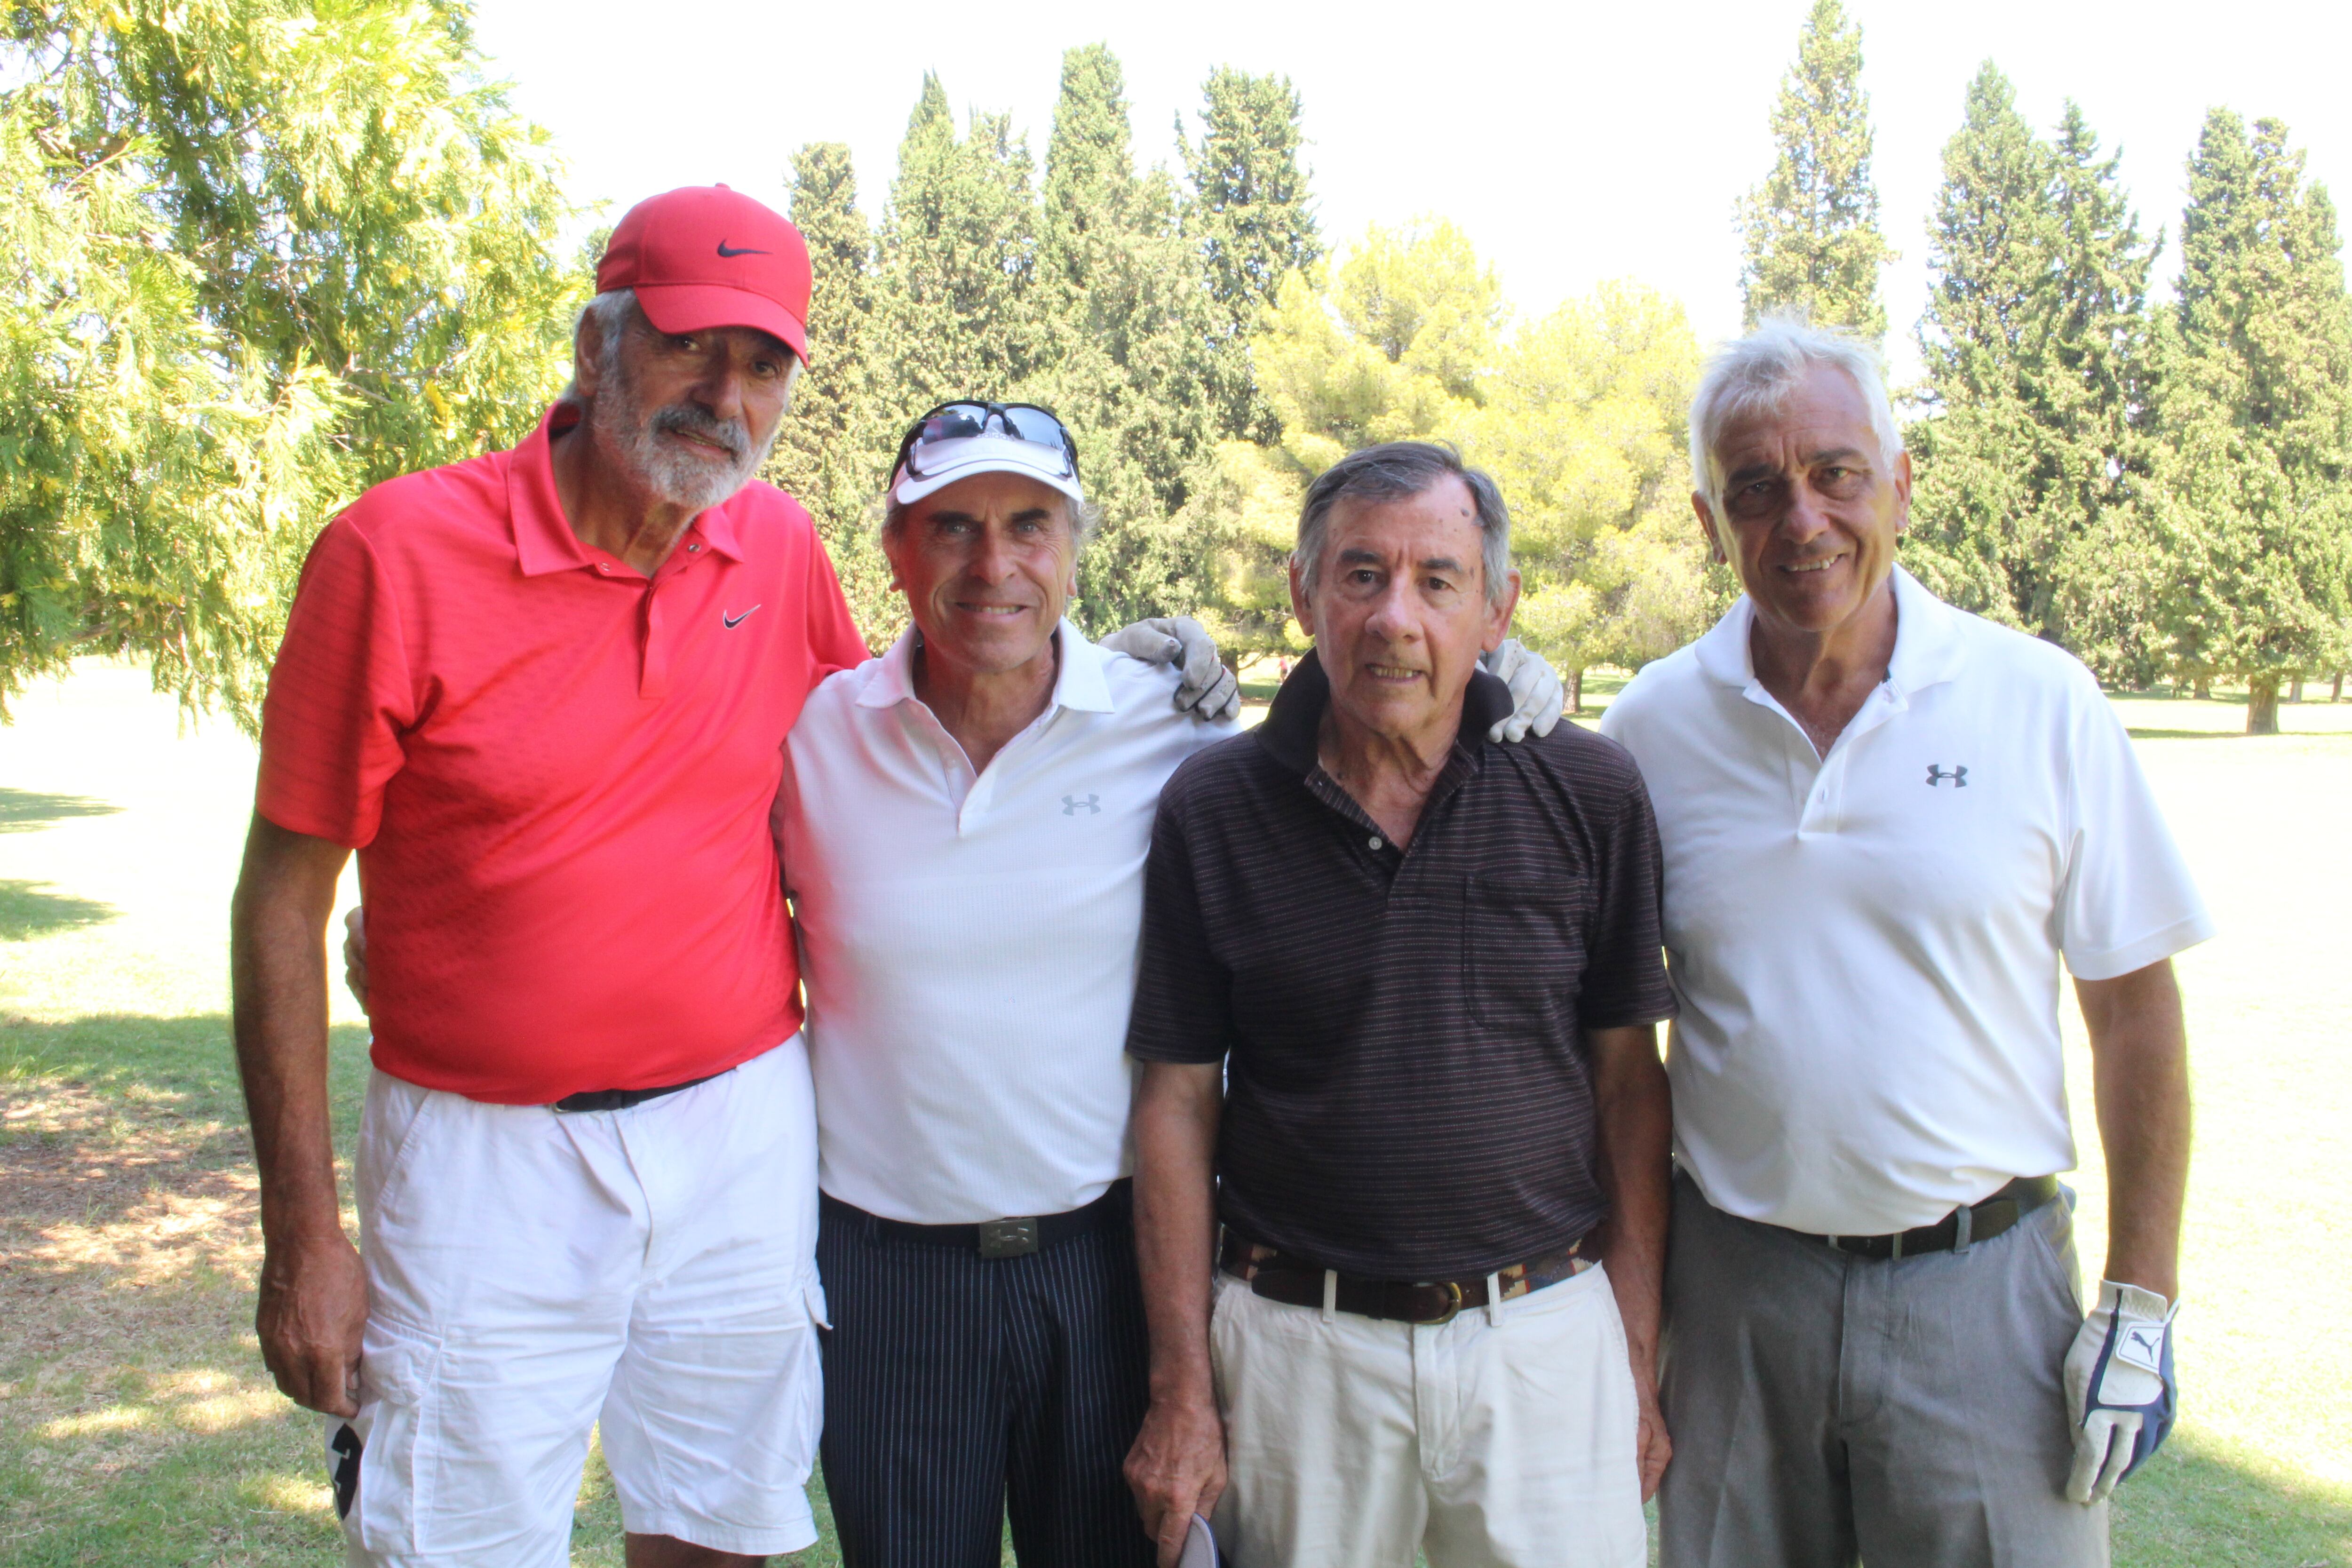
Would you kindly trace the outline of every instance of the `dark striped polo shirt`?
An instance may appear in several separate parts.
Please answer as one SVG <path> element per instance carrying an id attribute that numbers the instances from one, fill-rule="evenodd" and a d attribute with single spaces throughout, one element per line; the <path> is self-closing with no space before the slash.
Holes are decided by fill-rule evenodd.
<path id="1" fill-rule="evenodd" d="M 1475 1277 L 1567 1246 L 1606 1215 L 1596 1165 L 1594 1099 L 1582 1030 L 1659 1022 L 1674 1011 L 1660 953 L 1660 848 L 1639 770 L 1622 747 L 1570 723 L 1517 744 L 1484 739 L 1512 701 L 1500 679 L 1474 674 L 1459 737 L 1403 853 L 1317 762 L 1317 737 L 1329 683 L 1311 654 L 1285 682 L 1263 727 L 1194 754 L 1163 789 L 1147 868 L 1140 970 L 1128 1049 L 1142 1060 L 1227 1065 L 1227 1085 L 1218 1153 L 1221 1218 L 1246 1237 L 1350 1274 L 1399 1280 Z"/>

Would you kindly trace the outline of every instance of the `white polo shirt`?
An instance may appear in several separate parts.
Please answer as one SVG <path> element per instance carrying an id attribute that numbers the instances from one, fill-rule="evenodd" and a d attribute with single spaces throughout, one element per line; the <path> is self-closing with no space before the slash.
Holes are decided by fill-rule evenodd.
<path id="1" fill-rule="evenodd" d="M 1065 620 L 1059 629 L 1060 668 L 1049 707 L 976 774 L 963 751 L 912 689 L 913 630 L 881 658 L 832 676 L 813 693 L 790 734 L 777 809 L 778 840 L 801 942 L 820 1137 L 820 1185 L 835 1198 L 888 1218 L 929 1225 L 1065 1212 L 1090 1202 L 1132 1168 L 1127 1135 L 1134 1074 L 1124 1050 L 1137 963 L 1144 863 L 1161 786 L 1186 756 L 1236 731 L 1234 723 L 1204 723 L 1172 706 L 1177 672 L 1100 649 Z"/>
<path id="2" fill-rule="evenodd" d="M 1607 710 L 1601 728 L 1633 753 L 1652 793 L 1664 847 L 1664 938 L 1679 1010 L 1669 1039 L 1676 1158 L 1711 1202 L 1730 1214 L 1816 1234 L 1881 1235 L 1935 1221 L 2016 1177 L 2057 1173 L 2076 1163 L 2064 1098 L 2059 1018 L 2061 959 L 2078 978 L 2111 979 L 2207 939 L 2212 928 L 2118 720 L 2084 668 L 2060 648 L 1945 605 L 1898 566 L 1893 574 L 1899 628 L 1890 670 L 1824 758 L 1755 677 L 1749 647 L 1754 608 L 1745 597 L 1702 639 L 1643 670 Z"/>

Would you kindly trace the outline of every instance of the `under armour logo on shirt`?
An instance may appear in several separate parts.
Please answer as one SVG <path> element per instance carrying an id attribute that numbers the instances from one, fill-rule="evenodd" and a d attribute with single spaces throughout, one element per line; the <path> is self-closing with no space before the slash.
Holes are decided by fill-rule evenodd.
<path id="1" fill-rule="evenodd" d="M 1948 770 L 1932 763 L 1927 766 L 1927 783 L 1931 788 L 1943 782 L 1949 781 L 1958 788 L 1967 788 L 1968 766 L 1959 763 Z"/>
<path id="2" fill-rule="evenodd" d="M 1090 794 L 1082 797 L 1067 795 L 1062 797 L 1063 814 L 1066 816 L 1074 816 L 1082 809 L 1092 815 L 1098 815 L 1101 810 L 1098 795 Z"/>

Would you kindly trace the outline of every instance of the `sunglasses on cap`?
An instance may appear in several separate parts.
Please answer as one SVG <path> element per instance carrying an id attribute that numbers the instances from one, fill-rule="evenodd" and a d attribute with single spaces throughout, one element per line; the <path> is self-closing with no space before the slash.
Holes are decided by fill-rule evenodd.
<path id="1" fill-rule="evenodd" d="M 988 434 L 992 424 L 1005 437 L 1049 449 L 1059 456 L 1062 474 L 1074 480 L 1078 477 L 1075 441 L 1055 414 L 1040 405 L 960 400 L 940 404 L 919 418 L 902 439 L 892 471 L 916 479 L 930 477 L 938 470 L 927 470 L 923 460 L 926 450 L 941 443 L 969 439 Z"/>

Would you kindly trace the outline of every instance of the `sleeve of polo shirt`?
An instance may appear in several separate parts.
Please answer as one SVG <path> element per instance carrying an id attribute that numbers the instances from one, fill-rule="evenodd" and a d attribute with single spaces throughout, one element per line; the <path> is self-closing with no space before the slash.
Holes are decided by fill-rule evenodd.
<path id="1" fill-rule="evenodd" d="M 346 517 L 332 521 L 315 541 L 305 563 L 265 697 L 256 809 L 279 827 L 357 848 L 373 842 L 379 827 L 384 786 L 404 760 L 399 734 L 414 721 L 414 695 L 396 596 L 381 563 L 360 529 Z"/>
<path id="2" fill-rule="evenodd" d="M 2071 841 L 2058 912 L 2057 942 L 2071 973 L 2080 980 L 2108 980 L 2147 966 L 2210 937 L 2214 929 L 2139 762 L 2125 726 L 2086 670 L 2076 669 L 2070 711 L 2068 747 Z"/>
<path id="3" fill-rule="evenodd" d="M 820 536 L 813 539 L 807 583 L 806 621 L 809 646 L 815 667 L 810 683 L 811 688 L 836 670 L 856 668 L 871 656 L 845 599 L 835 571 Z"/>
<path id="4" fill-rule="evenodd" d="M 1638 770 L 1629 756 L 1622 763 L 1626 781 L 1598 856 L 1599 889 L 1588 946 L 1589 959 L 1578 1010 L 1581 1027 L 1598 1029 L 1654 1024 L 1673 1016 L 1675 1007 L 1663 961 L 1662 852 L 1653 808 Z"/>
<path id="5" fill-rule="evenodd" d="M 1140 1060 L 1204 1065 L 1223 1060 L 1234 1038 L 1229 973 L 1210 948 L 1191 858 L 1180 817 L 1164 796 L 1158 811 L 1147 862 L 1138 979 L 1128 1038 L 1128 1054 Z"/>

